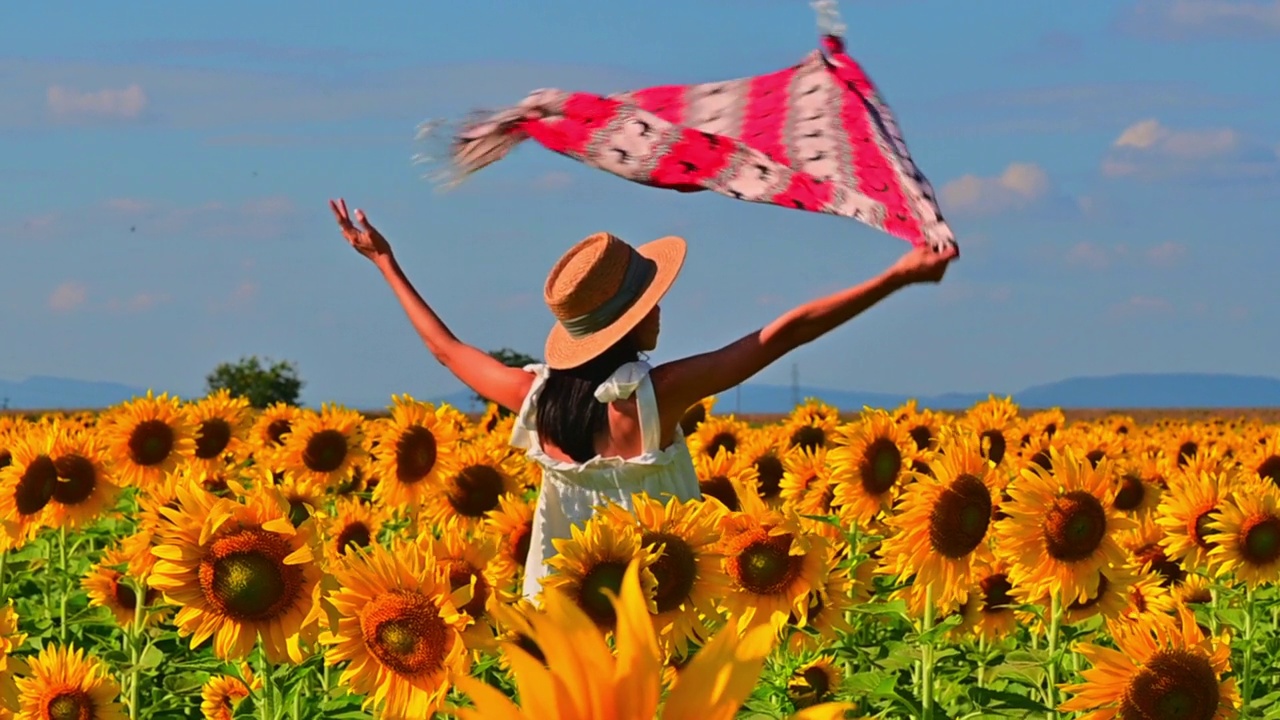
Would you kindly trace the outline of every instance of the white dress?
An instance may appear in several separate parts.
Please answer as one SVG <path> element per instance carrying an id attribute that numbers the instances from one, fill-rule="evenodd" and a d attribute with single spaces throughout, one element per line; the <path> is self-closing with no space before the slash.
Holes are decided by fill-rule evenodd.
<path id="1" fill-rule="evenodd" d="M 533 600 L 541 589 L 540 581 L 549 571 L 544 561 L 556 554 L 551 540 L 571 538 L 571 526 L 582 526 L 595 514 L 595 508 L 610 500 L 631 509 L 632 495 L 643 491 L 665 503 L 672 495 L 683 501 L 701 497 L 700 486 L 683 433 L 678 426 L 672 445 L 661 449 L 660 418 L 647 362 L 639 361 L 622 365 L 594 393 L 598 402 L 609 403 L 637 395 L 637 409 L 642 438 L 642 455 L 630 458 L 597 456 L 583 463 L 561 461 L 551 457 L 543 449 L 536 430 L 537 399 L 548 376 L 547 366 L 539 364 L 525 366 L 536 376 L 514 424 L 510 442 L 514 447 L 526 449 L 528 456 L 543 467 L 543 482 L 535 509 L 529 551 L 527 556 L 523 590 L 524 597 Z"/>

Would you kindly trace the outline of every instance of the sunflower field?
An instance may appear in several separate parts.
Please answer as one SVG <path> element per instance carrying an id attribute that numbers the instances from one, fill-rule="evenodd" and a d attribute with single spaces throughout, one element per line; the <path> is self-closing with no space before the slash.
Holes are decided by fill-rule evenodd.
<path id="1" fill-rule="evenodd" d="M 1061 411 L 1022 412 L 1009 398 L 992 398 L 956 414 L 905 406 L 844 415 L 814 399 L 766 426 L 717 413 L 711 399 L 689 409 L 682 423 L 705 497 L 685 503 L 637 495 L 629 507 L 610 506 L 558 547 L 537 603 L 521 597 L 522 574 L 541 477 L 538 465 L 508 444 L 513 418 L 491 409 L 480 419 L 403 395 L 378 416 L 326 404 L 317 410 L 280 405 L 258 411 L 224 393 L 190 401 L 153 393 L 101 412 L 0 416 L 0 719 L 111 720 L 122 718 L 678 718 L 1107 718 L 1181 720 L 1280 718 L 1280 427 L 1254 419 L 1066 421 Z"/>

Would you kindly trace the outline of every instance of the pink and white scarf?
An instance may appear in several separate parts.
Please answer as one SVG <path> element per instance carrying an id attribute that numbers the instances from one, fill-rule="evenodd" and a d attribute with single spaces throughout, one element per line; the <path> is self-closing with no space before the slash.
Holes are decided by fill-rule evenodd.
<path id="1" fill-rule="evenodd" d="M 863 69 L 845 52 L 842 39 L 834 33 L 822 36 L 822 50 L 814 50 L 799 64 L 768 74 L 719 82 L 651 87 L 607 96 L 550 89 L 534 91 L 517 105 L 468 122 L 451 139 L 450 164 L 459 179 L 499 160 L 524 140 L 532 138 L 550 150 L 638 183 L 685 192 L 711 190 L 736 199 L 852 218 L 918 246 L 930 246 L 937 250 L 956 245 L 953 233 L 941 215 L 932 186 L 913 161 L 891 111 Z"/>

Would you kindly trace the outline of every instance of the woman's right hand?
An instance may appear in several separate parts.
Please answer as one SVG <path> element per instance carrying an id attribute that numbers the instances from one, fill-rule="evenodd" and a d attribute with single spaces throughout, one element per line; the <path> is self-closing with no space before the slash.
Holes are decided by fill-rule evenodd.
<path id="1" fill-rule="evenodd" d="M 950 262 L 958 256 L 958 248 L 952 245 L 940 252 L 926 246 L 920 246 L 907 252 L 888 269 L 887 273 L 903 285 L 922 283 L 937 283 L 941 281 Z"/>
<path id="2" fill-rule="evenodd" d="M 363 228 L 357 228 L 352 222 L 343 198 L 336 201 L 330 199 L 330 206 L 336 217 L 344 237 L 356 251 L 376 263 L 391 259 L 392 255 L 391 247 L 381 233 L 372 226 L 361 209 L 356 209 L 355 218 Z"/>

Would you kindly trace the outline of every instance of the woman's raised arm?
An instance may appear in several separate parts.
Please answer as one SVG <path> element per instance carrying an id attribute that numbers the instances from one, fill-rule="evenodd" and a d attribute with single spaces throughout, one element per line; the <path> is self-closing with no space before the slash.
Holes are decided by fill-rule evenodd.
<path id="1" fill-rule="evenodd" d="M 670 428 L 674 428 L 687 408 L 703 398 L 720 393 L 737 386 L 796 348 L 822 336 L 855 317 L 903 287 L 918 283 L 936 283 L 941 280 L 950 261 L 956 257 L 957 251 L 953 248 L 940 253 L 927 248 L 917 248 L 910 251 L 879 276 L 863 283 L 806 303 L 787 312 L 763 328 L 717 350 L 664 364 L 654 369 L 653 380 L 665 435 Z"/>
<path id="2" fill-rule="evenodd" d="M 329 202 L 345 238 L 362 255 L 371 260 L 383 275 L 415 329 L 433 356 L 462 382 L 478 394 L 512 411 L 519 411 L 532 381 L 532 375 L 519 368 L 508 367 L 485 352 L 458 339 L 414 288 L 395 259 L 389 244 L 377 229 L 373 227 L 361 209 L 356 210 L 355 217 L 362 227 L 357 227 L 352 223 L 344 199 Z"/>

